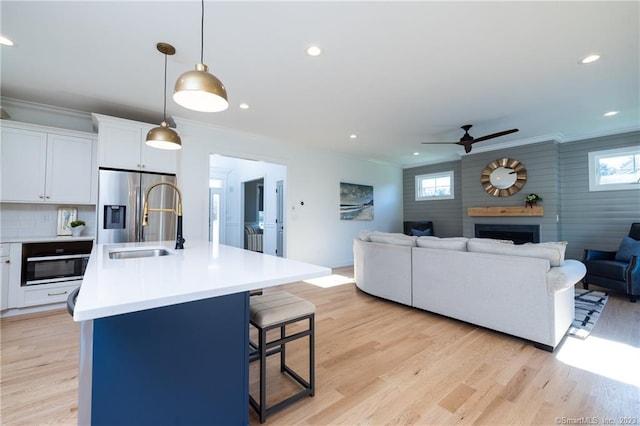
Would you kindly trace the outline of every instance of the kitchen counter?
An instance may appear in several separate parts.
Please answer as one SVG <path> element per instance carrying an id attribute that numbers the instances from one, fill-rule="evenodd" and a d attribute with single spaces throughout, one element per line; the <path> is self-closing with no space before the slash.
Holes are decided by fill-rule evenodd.
<path id="1" fill-rule="evenodd" d="M 174 250 L 175 241 L 94 245 L 75 306 L 74 319 L 80 322 L 80 346 L 78 404 L 78 424 L 104 425 L 123 424 L 149 425 L 168 424 L 206 424 L 247 425 L 249 421 L 249 291 L 330 274 L 328 268 L 203 241 L 186 241 L 184 250 Z M 165 256 L 122 259 L 111 259 L 109 253 L 116 251 L 129 251 L 162 247 L 171 253 Z"/>
<path id="2" fill-rule="evenodd" d="M 3 237 L 0 239 L 0 243 L 30 243 L 45 242 L 68 241 L 87 241 L 94 240 L 96 236 L 83 235 L 78 237 L 68 236 L 54 236 L 32 237 Z"/>
<path id="3" fill-rule="evenodd" d="M 327 268 L 223 245 L 213 244 L 203 241 L 186 242 L 184 250 L 174 250 L 175 241 L 109 244 L 95 244 L 84 277 L 74 312 L 74 321 L 82 321 L 237 293 L 328 275 L 332 272 Z M 108 253 L 119 250 L 132 250 L 158 247 L 167 249 L 171 254 L 166 256 L 126 259 L 110 259 Z"/>

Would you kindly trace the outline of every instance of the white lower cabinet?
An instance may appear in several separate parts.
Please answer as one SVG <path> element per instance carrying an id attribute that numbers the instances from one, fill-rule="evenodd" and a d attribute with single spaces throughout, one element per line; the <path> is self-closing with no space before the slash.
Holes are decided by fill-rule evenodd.
<path id="1" fill-rule="evenodd" d="M 53 284 L 39 285 L 28 287 L 23 287 L 22 303 L 17 307 L 26 307 L 54 303 L 66 302 L 68 296 L 75 288 L 79 287 L 82 281 L 78 280 L 79 281 L 70 281 L 63 284 Z"/>
<path id="2" fill-rule="evenodd" d="M 0 246 L 0 262 L 1 260 L 0 269 L 0 310 L 8 309 L 9 305 L 9 296 L 10 276 L 11 262 L 9 252 L 10 254 L 10 244 L 6 243 L 2 243 Z"/>
<path id="3" fill-rule="evenodd" d="M 22 296 L 20 292 L 21 258 L 21 243 L 0 243 L 0 258 L 1 262 L 0 285 L 0 311 L 4 311 L 18 306 L 19 301 Z"/>

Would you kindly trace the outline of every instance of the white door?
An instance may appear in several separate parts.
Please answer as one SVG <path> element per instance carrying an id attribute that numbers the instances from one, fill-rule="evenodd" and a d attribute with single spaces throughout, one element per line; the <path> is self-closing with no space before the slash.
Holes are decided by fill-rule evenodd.
<path id="1" fill-rule="evenodd" d="M 284 183 L 281 179 L 276 182 L 276 203 L 277 207 L 276 218 L 276 255 L 279 257 L 284 257 Z"/>

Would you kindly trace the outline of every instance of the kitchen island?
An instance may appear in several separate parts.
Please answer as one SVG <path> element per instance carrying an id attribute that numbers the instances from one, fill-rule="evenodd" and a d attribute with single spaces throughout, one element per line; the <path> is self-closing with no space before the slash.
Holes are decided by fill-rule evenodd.
<path id="1" fill-rule="evenodd" d="M 174 250 L 174 241 L 157 242 L 95 245 L 90 258 L 74 310 L 74 320 L 81 322 L 81 343 L 79 385 L 79 424 L 226 424 L 248 424 L 248 341 L 249 291 L 330 274 L 331 269 L 209 242 L 190 241 L 183 250 Z"/>

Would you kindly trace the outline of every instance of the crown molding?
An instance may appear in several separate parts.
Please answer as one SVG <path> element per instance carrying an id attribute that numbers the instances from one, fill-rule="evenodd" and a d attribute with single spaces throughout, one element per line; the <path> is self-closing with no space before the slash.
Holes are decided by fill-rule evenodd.
<path id="1" fill-rule="evenodd" d="M 595 132 L 587 134 L 583 134 L 578 136 L 568 137 L 563 137 L 557 142 L 561 143 L 572 142 L 580 140 L 584 140 L 617 135 L 628 133 L 636 131 L 640 131 L 640 124 L 632 125 L 625 128 L 621 128 L 613 130 L 599 132 Z"/>
<path id="2" fill-rule="evenodd" d="M 62 107 L 38 103 L 12 98 L 0 97 L 0 103 L 3 107 L 10 106 L 18 107 L 30 110 L 44 112 L 54 114 L 70 116 L 76 118 L 87 119 L 91 120 L 91 113 Z"/>

